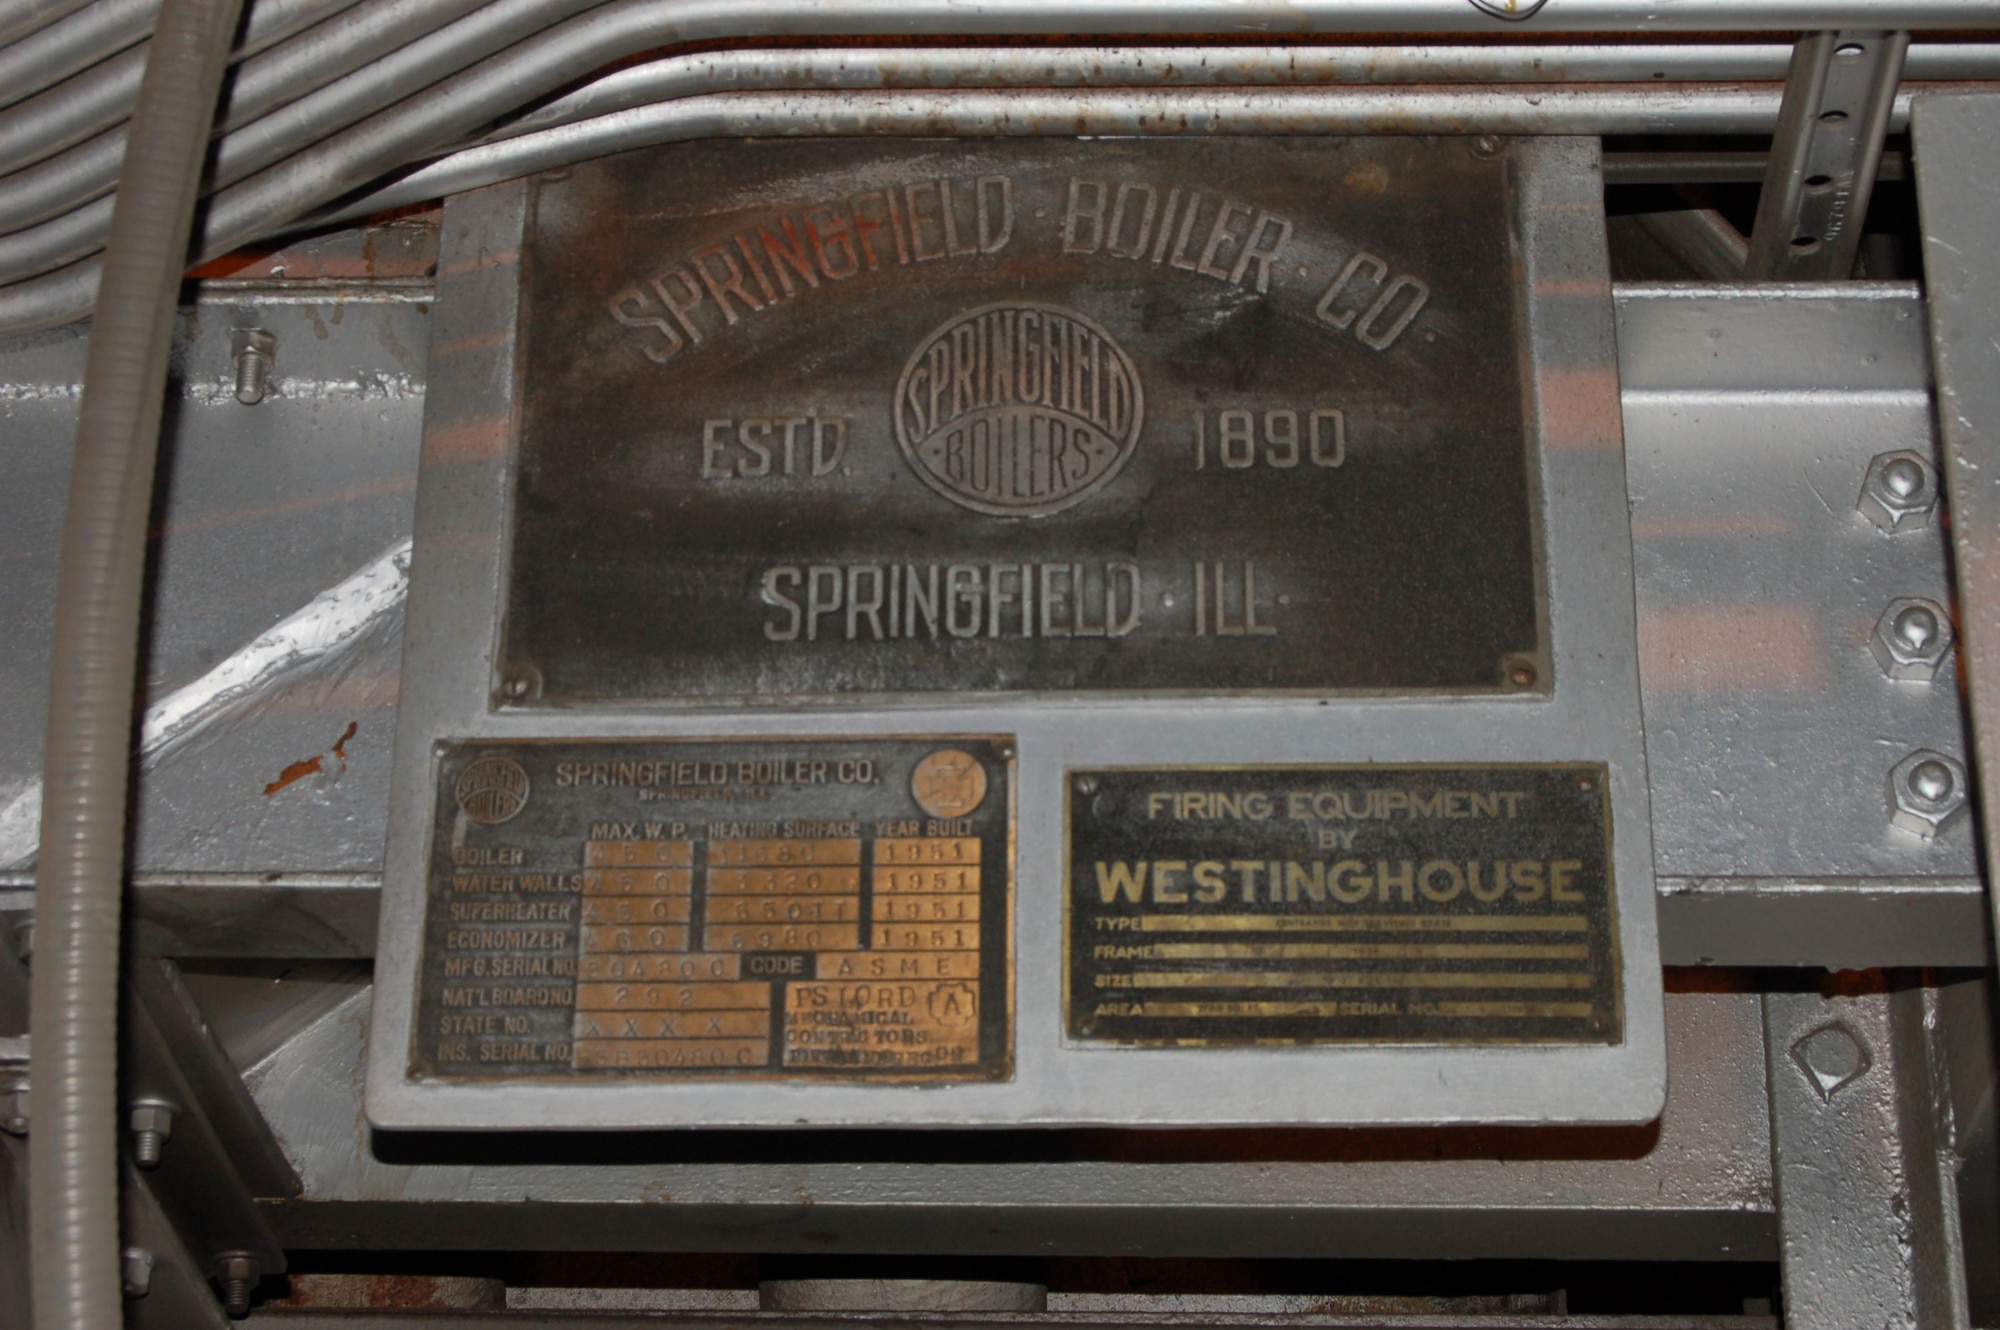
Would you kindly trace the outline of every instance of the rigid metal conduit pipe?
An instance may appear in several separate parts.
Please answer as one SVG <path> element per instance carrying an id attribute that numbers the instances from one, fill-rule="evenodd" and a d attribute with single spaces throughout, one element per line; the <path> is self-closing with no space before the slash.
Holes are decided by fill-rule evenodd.
<path id="1" fill-rule="evenodd" d="M 906 30 L 921 24 L 1018 28 L 1047 9 L 1029 0 L 993 0 L 977 6 L 955 6 L 947 0 L 850 0 L 805 12 L 767 0 L 694 0 L 664 11 L 650 0 L 623 0 L 556 26 L 327 141 L 350 160 L 369 159 L 379 175 L 506 114 L 514 107 L 621 57 L 650 47 L 731 36 L 788 34 L 809 28 L 863 34 Z M 61 288 L 70 303 L 79 302 L 90 275 L 73 261 L 90 253 L 102 221 L 102 206 L 49 222 L 44 230 L 18 233 L 0 248 L 0 280 L 18 280 L 68 261 L 71 267 L 50 276 L 39 292 L 15 292 L 11 299 L 45 299 Z M 1065 27 L 1119 28 L 1143 22 L 1146 27 L 1198 31 L 1213 23 L 1217 0 L 1191 0 L 1159 10 L 1102 0 L 1068 14 Z M 272 225 L 283 224 L 331 196 L 322 182 L 309 184 L 299 166 L 309 155 L 278 164 L 249 182 L 268 192 L 279 176 L 291 182 L 277 191 Z M 1283 26 L 1342 27 L 1387 5 L 1356 2 L 1339 8 L 1337 16 L 1318 14 L 1321 3 L 1290 8 Z M 250 162 L 282 154 L 283 141 L 259 134 L 235 157 L 227 138 L 221 155 L 224 180 Z M 352 105 L 375 66 L 317 94 Z M 306 116 L 308 98 L 282 113 L 296 124 L 309 127 L 319 118 Z M 522 7 L 579 2 L 575 0 L 516 0 Z M 339 177 L 347 189 L 367 178 L 347 171 Z M 291 199 L 307 187 L 319 191 L 309 203 Z M 1262 12 L 1231 6 L 1232 19 Z M 1596 9 L 1622 8 L 1622 0 L 1604 0 Z M 400 138 L 402 148 L 386 153 L 383 145 Z"/>
<path id="2" fill-rule="evenodd" d="M 1726 45 L 1332 46 L 1071 47 L 1055 50 L 976 47 L 883 51 L 814 52 L 747 50 L 665 58 L 620 69 L 498 127 L 463 147 L 487 144 L 651 103 L 726 89 L 1065 87 L 1110 86 L 1270 86 L 1557 83 L 1783 83 L 1792 53 L 1791 43 Z M 2000 43 L 1931 43 L 1910 47 L 1902 82 L 2000 79 Z"/>
<path id="3" fill-rule="evenodd" d="M 1294 77 L 1270 81 L 1426 82 L 1783 80 L 1790 56 L 1790 44 L 1681 45 L 1509 46 L 1309 47 L 1296 50 Z M 261 59 L 248 59 L 290 34 L 265 21 L 274 0 L 253 9 L 220 125 L 236 129 L 479 7 L 486 0 L 366 0 Z M 125 120 L 145 55 L 142 43 L 0 113 L 0 172 L 13 172 L 108 130 Z M 31 225 L 109 191 L 123 140 L 91 142 L 86 163 L 65 167 L 68 182 L 58 190 L 26 176 L 0 176 L 0 232 Z M 2000 76 L 2000 47 L 1970 43 L 1925 43 L 1912 47 L 1904 72 L 1910 81 Z M 1206 51 L 1181 51 L 1180 61 L 1206 61 Z M 584 115 L 621 108 L 606 104 Z"/>
<path id="4" fill-rule="evenodd" d="M 12 104 L 51 85 L 142 39 L 151 31 L 161 0 L 97 0 L 93 4 L 0 50 L 0 105 Z"/>
<path id="5" fill-rule="evenodd" d="M 1195 48 L 1156 48 L 1147 70 L 1132 66 L 1128 48 L 1093 48 L 1107 70 L 1076 66 L 1033 72 L 1022 53 L 983 47 L 948 65 L 925 52 L 928 75 L 911 74 L 915 86 L 1083 85 L 1090 82 L 1173 85 L 1553 81 L 1611 82 L 1782 79 L 1791 51 L 1787 45 L 1648 46 Z M 74 211 L 110 189 L 124 140 L 114 131 L 75 151 L 0 181 L 0 234 L 20 231 L 73 210 L 45 231 L 0 240 L 0 282 L 32 276 L 95 251 L 109 207 Z M 372 0 L 239 69 L 222 123 L 228 129 L 302 96 L 365 61 L 372 53 L 314 41 L 337 25 L 366 30 L 383 11 L 415 12 L 438 23 L 447 20 L 404 0 Z M 342 127 L 379 101 L 375 87 L 355 87 L 306 105 L 256 128 L 264 143 L 246 147 L 229 138 L 222 145 L 216 185 L 227 184 Z M 625 70 L 489 136 L 502 137 L 692 91 L 672 60 L 647 65 L 668 82 L 654 91 Z M 1960 43 L 1917 47 L 1906 71 L 1906 79 L 2000 77 L 2000 47 Z M 904 75 L 884 65 L 885 77 L 874 81 L 776 82 L 754 77 L 758 56 L 738 51 L 741 87 L 896 86 Z M 9 124 L 10 112 L 0 112 L 0 165 L 5 163 L 8 143 L 29 137 L 36 126 Z M 475 0 L 441 0 L 466 8 Z"/>
<path id="6" fill-rule="evenodd" d="M 1815 17 L 1831 25 L 1859 5 L 1853 0 L 1840 4 L 1804 4 L 1795 0 L 1757 6 L 1716 6 L 1713 0 L 1688 0 L 1665 18 L 1632 12 L 1629 0 L 1572 0 L 1555 21 L 1540 17 L 1534 26 L 1538 32 L 1583 32 L 1620 28 L 1661 31 L 1686 29 L 1689 10 L 1714 10 L 1714 21 L 1697 25 L 1715 28 L 1757 28 L 1765 17 L 1781 28 Z M 1369 4 L 1357 0 L 1344 6 L 1344 17 L 1309 12 L 1319 6 L 1292 6 L 1292 10 L 1243 7 L 1235 24 L 1222 24 L 1223 30 L 1257 30 L 1278 36 L 1308 32 L 1352 32 L 1380 24 L 1402 23 L 1430 30 L 1479 30 L 1493 25 L 1477 16 L 1487 10 L 1471 10 L 1459 0 L 1375 0 Z M 131 76 L 130 63 L 115 59 L 111 68 L 90 71 L 93 82 L 72 88 L 60 101 L 65 106 L 89 106 L 90 116 L 47 125 L 75 142 L 93 128 L 106 128 L 104 107 Z M 991 18 L 996 31 L 1040 29 L 1045 10 L 1034 0 L 990 0 L 965 9 Z M 1872 12 L 1887 21 L 1891 10 L 1913 22 L 1929 14 L 1941 26 L 1977 26 L 1963 8 L 1933 4 L 1909 4 L 1903 0 L 1879 0 Z M 1141 15 L 1138 27 L 1167 32 L 1207 31 L 1209 24 L 1188 25 L 1182 10 L 1203 10 L 1204 0 L 1169 1 Z M 252 40 L 246 43 L 244 55 L 259 49 L 258 34 L 269 28 L 296 30 L 297 22 L 285 22 L 279 13 L 266 18 L 266 12 L 283 9 L 287 0 L 268 0 L 251 13 Z M 123 14 L 131 4 L 154 4 L 155 0 L 99 0 L 88 16 Z M 1105 26 L 1087 15 L 1084 30 L 1135 30 L 1130 11 L 1124 23 Z M 59 142 L 56 136 L 30 132 L 29 142 Z M 326 0 L 291 0 L 295 7 L 326 4 Z M 96 52 L 96 59 L 113 55 L 116 44 Z M 24 53 L 0 50 L 9 60 L 22 60 Z M 980 29 L 979 23 L 951 25 L 969 32 Z M 14 90 L 0 95 L 0 103 L 21 93 Z M 408 92 L 408 86 L 390 86 L 390 92 Z M 8 158 L 0 158 L 0 171 L 13 162 Z M 355 0 L 333 0 L 339 9 Z M 544 13 L 544 23 L 556 16 L 556 10 Z M 829 29 L 856 33 L 860 28 L 836 28 Z M 1711 78 L 1726 78 L 1733 75 L 1719 72 Z M 236 124 L 249 117 L 238 113 Z M 945 24 L 927 24 L 941 31 Z M 893 25 L 873 30 L 896 30 Z M 0 124 L 0 132 L 13 127 Z M 1438 22 L 1443 17 L 1457 22 Z M 74 117 L 79 112 L 61 112 Z"/>
<path id="7" fill-rule="evenodd" d="M 292 122 L 267 126 L 264 132 L 290 146 L 275 150 L 278 157 L 300 145 L 295 133 L 298 122 L 329 130 L 352 122 L 354 105 L 373 109 L 408 93 L 443 70 L 461 68 L 472 59 L 498 48 L 479 30 L 471 26 L 455 29 L 450 38 L 439 42 L 428 69 L 384 69 L 370 71 L 370 77 L 350 86 L 346 94 L 347 108 L 326 103 L 299 109 Z M 54 215 L 63 208 L 84 203 L 107 187 L 111 155 L 102 144 L 92 144 L 93 157 L 88 166 L 64 167 L 53 180 L 0 180 L 0 198 L 12 197 L 23 200 L 0 213 L 0 230 L 18 228 Z M 1419 13 L 1433 19 L 1438 18 L 1439 3 L 1405 3 L 1399 4 L 1349 4 L 1344 18 L 1324 14 L 1282 15 L 1246 8 L 1235 15 L 1239 27 L 1275 32 L 1348 30 L 1359 26 L 1352 20 L 1364 15 L 1387 19 L 1392 9 L 1413 23 Z M 1581 7 L 1565 7 L 1561 28 L 1546 20 L 1536 23 L 1540 32 L 1599 26 L 1610 11 L 1627 10 L 1624 0 L 1581 0 Z M 1019 28 L 1020 12 L 1037 8 L 1017 0 L 1012 4 L 989 4 L 962 7 L 976 18 L 991 15 L 1001 27 Z M 1151 11 L 1160 22 L 1140 24 L 1175 31 L 1183 14 L 1213 6 L 1199 0 L 1193 4 L 1167 4 Z M 272 154 L 246 148 L 244 157 L 225 164 L 224 182 L 276 160 Z M 1143 20 L 1150 10 L 1145 4 L 1099 4 L 1106 15 L 1123 15 L 1123 25 L 1103 24 L 1103 31 L 1131 28 L 1135 14 Z M 1457 17 L 1463 27 L 1470 12 L 1474 26 L 1494 26 L 1460 0 L 1446 0 L 1445 14 Z M 574 10 L 574 3 L 564 4 L 564 0 L 542 0 L 536 7 L 544 24 Z M 836 23 L 826 29 L 846 32 L 899 30 L 910 25 L 878 25 L 872 29 Z M 256 112 L 233 112 L 227 123 L 240 126 Z M 513 35 L 522 35 L 533 30 L 534 24 L 524 22 Z M 75 99 L 86 103 L 104 94 L 93 86 L 90 97 Z M 1791 18 L 1801 18 L 1805 7 L 1794 5 Z M 976 31 L 978 23 L 965 24 L 961 18 L 957 26 Z M 1698 77 L 1737 77 L 1724 71 Z M 747 24 L 745 28 L 769 29 L 772 25 Z M 1194 28 L 1217 26 L 1212 18 L 1206 24 L 1196 23 Z M 1669 27 L 1676 24 L 1656 23 L 1637 26 Z M 1967 21 L 1962 10 L 1953 15 L 1961 22 Z M 1921 69 L 1911 71 L 1911 77 L 1925 77 Z M 663 31 L 661 41 L 676 40 Z M 302 52 L 301 66 L 311 57 Z"/>
<path id="8" fill-rule="evenodd" d="M 222 138 L 210 175 L 210 189 L 233 183 L 433 83 L 603 0 L 495 0 L 483 6 L 465 6 L 473 12 L 354 66 L 344 78 L 324 77 L 316 87 L 300 79 L 287 97 L 273 72 L 299 72 L 303 63 L 285 57 L 279 70 L 245 67 L 253 105 L 268 101 L 270 113 Z M 95 198 L 117 179 L 103 144 L 121 136 L 115 130 L 75 151 L 0 181 L 0 229 L 13 232 L 0 238 L 0 283 L 64 263 L 102 247 L 111 206 Z M 83 200 L 95 200 L 30 230 L 11 230 L 68 209 Z M 277 65 L 281 52 L 271 52 L 269 61 Z"/>
<path id="9" fill-rule="evenodd" d="M 1505 89 L 1253 88 L 1212 91 L 1107 88 L 960 92 L 732 92 L 641 108 L 469 151 L 366 199 L 359 207 L 370 212 L 390 197 L 434 198 L 439 180 L 488 182 L 532 169 L 649 143 L 691 138 L 762 136 L 1112 135 L 1388 132 L 1411 133 L 1768 133 L 1777 115 L 1782 90 L 1770 85 L 1704 87 L 1698 99 L 1674 88 L 1572 88 L 1528 84 Z M 284 228 L 313 208 L 379 176 L 401 156 L 451 133 L 453 98 L 440 98 L 427 107 L 428 117 L 381 116 L 214 196 L 206 212 L 201 257 L 212 257 Z M 46 276 L 0 289 L 0 332 L 52 326 L 75 319 L 90 307 L 97 261 L 92 258 Z"/>
<path id="10" fill-rule="evenodd" d="M 0 44 L 11 43 L 69 15 L 87 4 L 91 0 L 0 0 Z"/>
<path id="11" fill-rule="evenodd" d="M 141 87 L 105 262 L 101 307 L 90 338 L 63 539 L 52 646 L 31 1003 L 35 1120 L 30 1140 L 30 1244 L 35 1325 L 41 1330 L 109 1330 L 122 1322 L 116 1097 L 120 921 L 135 680 L 146 541 L 168 356 L 189 227 L 241 0 L 164 0 Z"/>
<path id="12" fill-rule="evenodd" d="M 128 120 L 149 46 L 143 41 L 0 112 L 0 172 L 11 172 L 61 151 Z M 265 3 L 252 11 L 232 60 L 245 63 L 232 82 L 230 97 L 232 107 L 244 102 L 244 80 L 252 73 L 251 58 L 284 41 L 288 50 L 307 44 L 322 58 L 323 35 L 352 26 L 351 14 L 358 0 L 309 0 L 305 3 Z M 358 7 L 365 11 L 387 10 L 400 17 L 423 12 L 410 0 L 372 0 Z M 363 61 L 408 40 L 412 32 L 394 31 L 386 44 L 369 49 Z M 315 42 L 288 43 L 288 39 L 308 30 L 319 39 Z M 355 67 L 351 64 L 323 75 L 322 82 Z M 287 83 L 295 83 L 301 71 L 289 65 Z M 0 194 L 9 191 L 11 183 L 0 175 Z M 114 182 L 118 155 L 111 160 L 111 177 Z M 294 87 L 290 97 L 311 89 Z"/>
<path id="13" fill-rule="evenodd" d="M 217 163 L 218 184 L 237 178 L 275 159 L 241 161 L 274 135 L 290 134 L 298 146 L 327 135 L 533 32 L 536 25 L 501 11 L 521 8 L 540 0 L 500 0 L 481 9 L 486 0 L 373 0 L 363 9 L 344 14 L 292 41 L 243 62 L 220 122 L 227 129 L 251 124 L 230 163 Z M 79 147 L 0 178 L 0 232 L 16 231 L 88 204 L 108 192 L 115 182 L 124 140 L 123 127 L 112 127 Z M 456 40 L 448 57 L 439 60 L 436 40 L 449 34 Z M 62 231 L 93 225 L 84 217 L 62 223 Z M 93 228 L 100 237 L 106 220 L 100 208 Z M 273 125 L 251 125 L 275 112 L 281 116 Z M 0 136 L 8 128 L 0 111 Z M 572 11 L 580 0 L 566 0 Z"/>
<path id="14" fill-rule="evenodd" d="M 1648 87 L 1595 89 L 1534 85 L 1530 89 L 1390 90 L 1377 88 L 1251 89 L 1195 94 L 1180 91 L 1036 90 L 980 92 L 729 93 L 655 103 L 462 150 L 333 212 L 310 218 L 314 225 L 337 222 L 632 148 L 707 137 L 900 136 L 1236 135 L 1378 133 L 1449 134 L 1769 134 L 1783 93 L 1777 87 L 1725 86 L 1703 89 L 1697 101 L 1683 91 Z M 1908 94 L 1899 102 L 1897 126 L 1908 122 Z M 6 289 L 0 287 L 0 326 L 4 326 Z"/>
<path id="15" fill-rule="evenodd" d="M 764 0 L 711 0 L 672 6 L 616 4 L 549 30 L 480 66 L 514 86 L 513 98 L 480 97 L 480 90 L 451 85 L 453 98 L 475 97 L 490 119 L 498 119 L 521 102 L 588 73 L 593 68 L 651 46 L 730 37 L 830 31 L 861 35 L 908 31 L 916 27 L 1025 30 L 1049 11 L 1040 0 L 992 0 L 968 7 L 941 0 L 850 0 L 805 12 Z M 531 29 L 535 21 L 591 0 L 502 0 L 481 13 L 290 106 L 224 142 L 218 163 L 218 181 L 226 184 L 261 166 L 276 163 L 299 144 L 426 80 L 474 51 L 474 39 L 493 33 L 483 23 Z M 1271 10 L 1203 0 L 1155 6 L 1100 0 L 1067 14 L 1067 29 L 1205 31 L 1217 25 L 1219 4 L 1234 24 L 1292 30 L 1346 30 L 1368 19 L 1439 17 L 1437 0 L 1355 2 L 1328 8 L 1328 0 Z M 19 281 L 84 257 L 96 248 L 108 207 L 100 202 L 11 237 L 0 246 L 0 281 Z M 1626 11 L 1625 0 L 1602 0 L 1563 11 L 1573 20 L 1599 21 L 1607 11 Z M 1444 14 L 1465 23 L 1492 24 L 1474 11 L 1456 1 Z M 28 194 L 20 207 L 43 210 L 47 201 Z"/>

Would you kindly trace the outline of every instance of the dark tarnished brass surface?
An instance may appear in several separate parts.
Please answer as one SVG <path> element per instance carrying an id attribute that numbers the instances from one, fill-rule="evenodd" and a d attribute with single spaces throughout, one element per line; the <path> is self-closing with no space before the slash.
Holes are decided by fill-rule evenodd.
<path id="1" fill-rule="evenodd" d="M 1545 687 L 1521 288 L 1508 154 L 1481 155 L 1467 139 L 1386 137 L 1119 141 L 710 142 L 675 145 L 583 164 L 535 182 L 523 258 L 523 401 L 499 697 L 513 705 L 1000 691 L 1508 690 Z"/>
<path id="2" fill-rule="evenodd" d="M 1159 768 L 1069 773 L 1065 1006 L 1073 1039 L 1152 1045 L 1620 1042 L 1622 1018 L 1605 767 L 1592 765 Z"/>
<path id="3" fill-rule="evenodd" d="M 1012 1072 L 1012 741 L 991 737 L 472 743 L 442 747 L 411 1072 L 430 1078 L 776 1078 L 924 1080 L 1004 1079 Z"/>

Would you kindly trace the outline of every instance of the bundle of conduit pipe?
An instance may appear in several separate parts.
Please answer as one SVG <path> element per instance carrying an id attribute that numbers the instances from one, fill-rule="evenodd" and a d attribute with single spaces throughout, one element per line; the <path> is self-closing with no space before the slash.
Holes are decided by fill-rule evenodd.
<path id="1" fill-rule="evenodd" d="M 782 0 L 253 0 L 98 0 L 0 0 L 0 334 L 93 320 L 60 576 L 46 753 L 31 1034 L 36 1112 L 30 1157 L 35 1323 L 44 1330 L 103 1330 L 121 1319 L 114 1105 L 119 916 L 143 554 L 171 333 L 182 271 L 253 240 L 418 202 L 609 152 L 679 139 L 773 135 L 1429 133 L 1769 134 L 1792 42 L 1803 29 L 1915 29 L 1893 131 L 1906 124 L 1908 94 L 1929 84 L 2000 76 L 1991 48 L 1934 39 L 1950 30 L 1992 26 L 1989 9 L 1967 4 L 1864 0 Z M 1459 44 L 1381 45 L 1381 33 L 1431 36 Z"/>

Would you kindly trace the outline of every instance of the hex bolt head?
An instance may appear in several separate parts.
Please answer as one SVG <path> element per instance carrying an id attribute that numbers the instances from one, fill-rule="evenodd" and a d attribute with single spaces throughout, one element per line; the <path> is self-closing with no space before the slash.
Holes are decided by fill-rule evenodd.
<path id="1" fill-rule="evenodd" d="M 1936 837 L 1967 808 L 1970 785 L 1965 767 L 1952 757 L 1930 750 L 1916 750 L 1897 763 L 1889 774 L 1888 795 L 1892 824 L 1928 841 Z"/>
<path id="2" fill-rule="evenodd" d="M 133 1103 L 129 1110 L 128 1125 L 134 1136 L 134 1162 L 143 1168 L 153 1168 L 159 1163 L 163 1144 L 171 1135 L 174 1115 L 173 1107 L 159 1100 L 141 1100 Z"/>
<path id="3" fill-rule="evenodd" d="M 236 373 L 235 396 L 244 405 L 256 405 L 265 395 L 267 372 L 274 359 L 275 336 L 265 328 L 237 329 L 231 336 Z"/>
<path id="4" fill-rule="evenodd" d="M 1905 450 L 1879 454 L 1869 464 L 1856 506 L 1885 532 L 1896 533 L 1921 529 L 1930 524 L 1937 505 L 1939 490 L 1937 473 L 1931 463 L 1919 453 Z"/>
<path id="5" fill-rule="evenodd" d="M 230 1317 L 239 1319 L 247 1316 L 253 1291 L 262 1274 L 261 1263 L 256 1257 L 247 1253 L 237 1252 L 218 1257 L 215 1264 L 216 1276 L 223 1284 L 225 1310 Z"/>
<path id="6" fill-rule="evenodd" d="M 1898 681 L 1932 681 L 1949 657 L 1954 641 L 1954 631 L 1947 611 L 1934 601 L 1906 596 L 1892 601 L 1881 616 L 1870 639 L 1870 649 L 1887 677 Z"/>

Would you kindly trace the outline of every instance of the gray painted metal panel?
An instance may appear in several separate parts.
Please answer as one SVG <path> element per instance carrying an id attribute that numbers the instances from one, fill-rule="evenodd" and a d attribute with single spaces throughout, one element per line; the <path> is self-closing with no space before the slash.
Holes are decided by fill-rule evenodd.
<path id="1" fill-rule="evenodd" d="M 227 311 L 282 334 L 272 401 L 244 408 L 229 393 L 226 307 L 202 304 L 198 384 L 183 390 L 174 420 L 156 618 L 173 625 L 172 671 L 161 667 L 155 691 L 196 677 L 409 530 L 430 313 L 422 290 L 335 297 L 264 290 L 229 293 Z M 1841 798 L 1768 775 L 1796 771 L 1798 699 L 1767 711 L 1725 691 L 1677 692 L 1641 663 L 1651 735 L 1663 958 L 1668 964 L 1982 965 L 1990 951 L 1967 825 L 1926 848 L 1897 836 L 1884 854 L 1874 791 L 1844 774 Z M 397 609 L 364 639 L 364 651 L 291 679 L 274 705 L 247 708 L 141 777 L 142 835 L 134 914 L 160 951 L 181 955 L 364 956 L 372 953 L 400 639 Z M 1842 420 L 1852 406 L 1902 421 L 1893 437 L 1929 449 L 1915 431 L 1929 375 L 1922 300 L 1913 287 L 1849 284 L 1768 288 L 1625 287 L 1616 292 L 1627 433 L 1630 486 L 1640 504 L 1699 492 L 1704 468 L 1743 454 L 1815 455 L 1822 441 L 1806 421 Z M 77 336 L 51 333 L 0 348 L 0 407 L 10 479 L 0 502 L 9 577 L 0 586 L 0 616 L 16 626 L 0 649 L 0 806 L 34 779 L 38 763 L 56 536 L 83 349 Z M 1852 528 L 1821 507 L 1818 522 L 1778 535 L 1637 543 L 1640 609 L 1729 598 L 1708 576 L 1742 565 L 1736 587 L 1787 584 L 1809 607 L 1836 590 L 1855 605 L 1946 582 L 1939 530 L 1894 540 Z M 1832 619 L 1821 612 L 1813 627 L 1842 704 L 1819 708 L 1806 740 L 1841 763 L 1921 744 L 1962 753 L 1950 688 L 1887 683 L 1863 650 L 1832 651 Z M 1735 834 L 1732 806 L 1782 839 L 1759 863 L 1717 862 L 1713 836 Z M 1810 581 L 1812 549 L 1863 556 L 1846 584 Z M 31 877 L 0 876 L 0 911 L 31 909 Z M 324 769 L 268 797 L 262 792 L 292 763 L 317 755 Z M 349 721 L 362 721 L 343 772 L 329 750 Z M 1710 795 L 1709 770 L 1737 771 L 1726 805 Z M 1781 473 L 1765 468 L 1764 503 L 1788 499 Z M 225 483 L 249 498 L 236 508 L 206 490 Z M 1699 402 L 1700 432 L 1679 423 Z"/>
<path id="2" fill-rule="evenodd" d="M 1645 1122 L 1658 1112 L 1662 1083 L 1652 869 L 1633 633 L 1614 342 L 1595 141 L 1572 139 L 1515 140 L 1520 260 L 1523 264 L 1555 689 L 1545 698 L 1256 701 L 1074 703 L 1016 699 L 898 709 L 794 709 L 706 716 L 492 711 L 497 612 L 505 561 L 500 498 L 511 492 L 519 251 L 526 185 L 503 186 L 455 200 L 446 224 L 436 331 L 385 880 L 368 1106 L 375 1125 L 401 1128 L 632 1127 L 692 1124 L 799 1126 L 920 1122 L 938 1125 L 1253 1123 Z M 1020 770 L 1016 1080 L 893 1099 L 867 1088 L 818 1085 L 456 1085 L 407 1080 L 434 742 L 471 737 L 894 733 L 1015 733 Z M 1282 1049 L 1081 1049 L 1060 1040 L 1061 803 L 1066 766 L 1216 763 L 1590 761 L 1609 765 L 1627 1039 L 1598 1048 L 1352 1048 L 1302 1059 Z"/>
<path id="3" fill-rule="evenodd" d="M 1912 286 L 1847 284 L 1785 299 L 1766 286 L 1659 287 L 1620 300 L 1621 365 L 1657 863 L 1662 876 L 1686 878 L 1972 878 L 1977 871 L 1971 826 L 1963 820 L 1930 842 L 1891 826 L 1884 786 L 1891 766 L 1917 748 L 1964 756 L 1960 699 L 1949 669 L 1932 682 L 1889 680 L 1867 644 L 1884 607 L 1900 596 L 1951 602 L 1941 523 L 1887 534 L 1855 506 L 1871 458 L 1900 449 L 1933 455 L 1922 300 Z"/>

